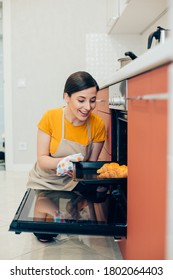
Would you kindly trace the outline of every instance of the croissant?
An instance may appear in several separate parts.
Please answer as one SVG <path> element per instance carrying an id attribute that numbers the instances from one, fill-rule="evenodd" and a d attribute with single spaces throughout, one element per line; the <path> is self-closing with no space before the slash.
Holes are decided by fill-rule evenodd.
<path id="1" fill-rule="evenodd" d="M 97 177 L 100 178 L 117 178 L 117 174 L 116 171 L 111 170 L 109 171 L 103 172 L 98 175 Z"/>
<path id="2" fill-rule="evenodd" d="M 120 167 L 116 170 L 117 174 L 117 178 L 126 178 L 128 175 L 128 167 L 125 165 L 121 165 L 123 166 L 118 166 Z"/>
<path id="3" fill-rule="evenodd" d="M 121 165 L 121 166 L 117 163 L 111 163 L 109 164 L 105 164 L 105 166 L 101 166 L 103 167 L 96 171 L 98 172 L 96 173 L 100 174 L 96 177 L 101 178 L 126 178 L 128 175 L 128 167 L 125 165 Z"/>
<path id="4" fill-rule="evenodd" d="M 97 173 L 100 174 L 101 172 L 105 172 L 107 169 L 109 165 L 109 163 L 105 163 L 101 168 L 97 170 Z"/>
<path id="5" fill-rule="evenodd" d="M 117 169 L 115 168 L 119 167 L 119 164 L 114 162 L 110 163 L 105 163 L 101 168 L 97 170 L 97 174 L 99 174 L 103 172 L 107 172 L 106 171 Z"/>

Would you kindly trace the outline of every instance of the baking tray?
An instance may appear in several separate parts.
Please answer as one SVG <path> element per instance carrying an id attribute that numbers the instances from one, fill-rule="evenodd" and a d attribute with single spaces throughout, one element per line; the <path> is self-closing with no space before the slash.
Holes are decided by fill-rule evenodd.
<path id="1" fill-rule="evenodd" d="M 97 184 L 101 185 L 106 184 L 119 184 L 127 181 L 127 178 L 98 178 L 97 169 L 101 168 L 105 163 L 112 163 L 109 161 L 95 161 L 97 162 L 91 161 L 87 162 L 81 161 L 79 162 L 74 162 L 73 168 L 73 180 L 79 182 L 83 184 Z"/>

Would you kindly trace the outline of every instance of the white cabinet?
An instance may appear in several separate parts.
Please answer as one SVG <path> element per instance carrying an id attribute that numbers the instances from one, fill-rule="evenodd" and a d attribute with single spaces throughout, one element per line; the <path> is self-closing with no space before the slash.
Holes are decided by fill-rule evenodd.
<path id="1" fill-rule="evenodd" d="M 128 1 L 124 0 L 108 0 L 108 19 L 107 32 L 113 34 L 141 34 L 151 26 L 155 22 L 167 12 L 168 8 L 168 0 L 132 0 Z"/>
<path id="2" fill-rule="evenodd" d="M 131 0 L 107 0 L 107 32 L 110 33 L 115 25 L 117 21 L 122 14 L 125 9 L 126 8 L 128 4 Z"/>

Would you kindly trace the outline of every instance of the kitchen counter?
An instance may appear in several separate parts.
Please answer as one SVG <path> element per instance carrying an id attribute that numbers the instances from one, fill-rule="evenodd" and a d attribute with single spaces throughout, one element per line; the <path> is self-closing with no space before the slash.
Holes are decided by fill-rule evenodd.
<path id="1" fill-rule="evenodd" d="M 173 38 L 168 38 L 165 42 L 164 44 L 159 44 L 148 50 L 143 54 L 134 60 L 133 60 L 128 64 L 119 70 L 117 70 L 113 76 L 104 84 L 99 86 L 101 89 L 121 81 L 125 79 L 127 79 L 155 68 L 162 65 L 170 62 L 173 61 L 173 52 L 172 48 L 173 44 Z"/>

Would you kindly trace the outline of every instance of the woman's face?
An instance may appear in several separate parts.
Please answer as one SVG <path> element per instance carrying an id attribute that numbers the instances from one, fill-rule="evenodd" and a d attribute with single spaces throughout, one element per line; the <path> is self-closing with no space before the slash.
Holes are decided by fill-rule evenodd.
<path id="1" fill-rule="evenodd" d="M 93 87 L 86 89 L 72 94 L 70 98 L 66 92 L 65 95 L 65 101 L 67 102 L 68 106 L 68 111 L 71 115 L 71 117 L 76 118 L 81 121 L 85 121 L 89 116 L 91 112 L 92 111 L 93 111 L 96 105 L 96 100 L 97 92 L 96 87 Z"/>

